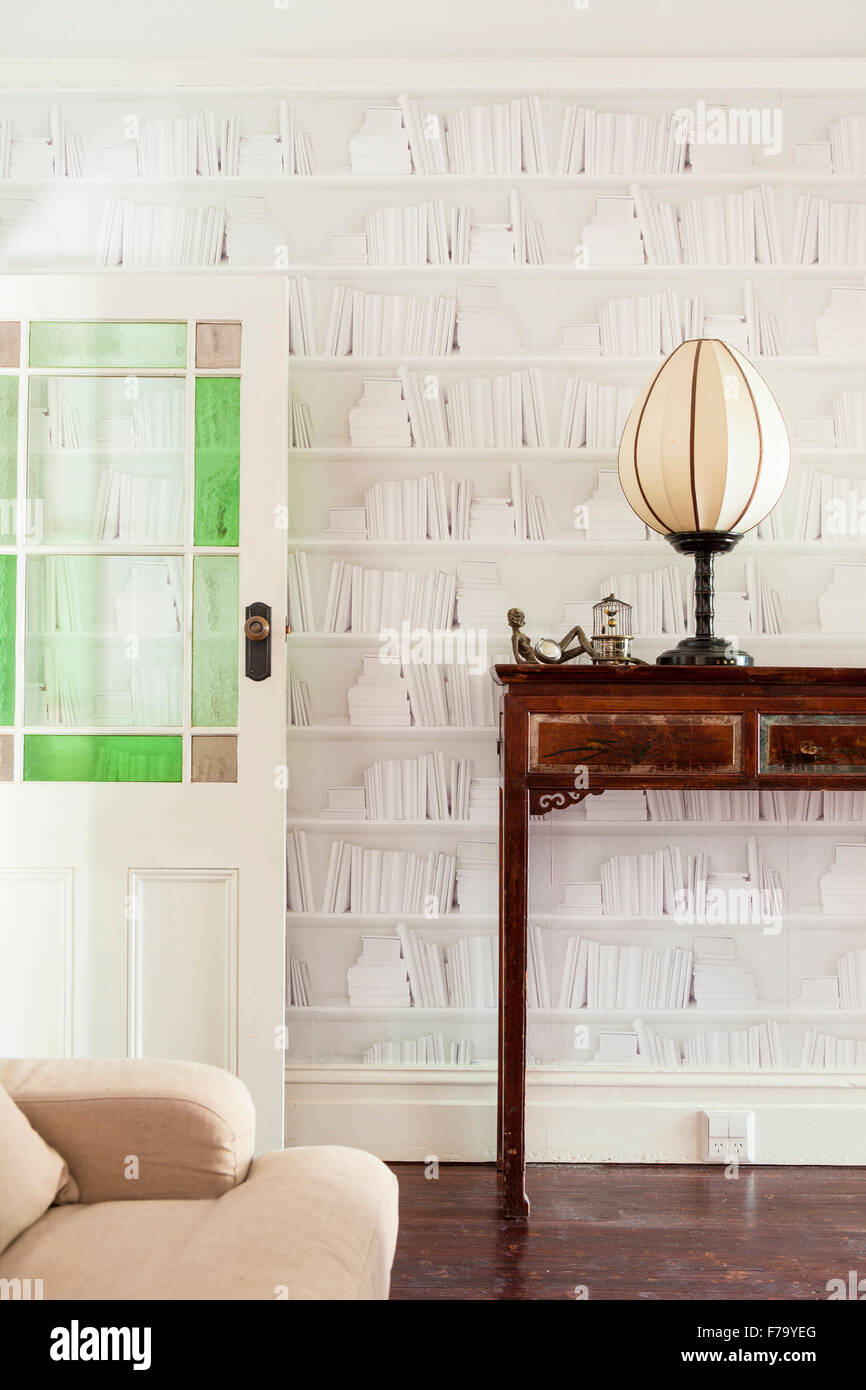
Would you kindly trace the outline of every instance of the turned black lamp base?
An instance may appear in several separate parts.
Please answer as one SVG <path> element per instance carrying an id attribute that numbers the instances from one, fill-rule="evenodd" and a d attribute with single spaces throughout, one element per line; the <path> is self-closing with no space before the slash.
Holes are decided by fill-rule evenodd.
<path id="1" fill-rule="evenodd" d="M 673 532 L 665 537 L 677 552 L 695 556 L 695 603 L 696 635 L 685 639 L 656 658 L 656 664 L 690 666 L 750 666 L 754 664 L 752 656 L 713 634 L 713 613 L 714 555 L 728 553 L 741 539 L 741 533 L 715 532 Z"/>

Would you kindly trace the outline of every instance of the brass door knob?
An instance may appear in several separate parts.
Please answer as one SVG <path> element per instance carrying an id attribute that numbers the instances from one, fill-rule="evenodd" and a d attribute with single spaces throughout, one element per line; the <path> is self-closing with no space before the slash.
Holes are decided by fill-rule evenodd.
<path id="1" fill-rule="evenodd" d="M 818 745 L 811 741 L 806 741 L 800 745 L 800 752 L 805 758 L 812 759 L 816 757 L 819 751 Z"/>
<path id="2" fill-rule="evenodd" d="M 257 616 L 252 616 L 246 619 L 244 626 L 244 633 L 247 639 L 254 642 L 264 641 L 270 633 L 270 623 L 265 617 Z"/>

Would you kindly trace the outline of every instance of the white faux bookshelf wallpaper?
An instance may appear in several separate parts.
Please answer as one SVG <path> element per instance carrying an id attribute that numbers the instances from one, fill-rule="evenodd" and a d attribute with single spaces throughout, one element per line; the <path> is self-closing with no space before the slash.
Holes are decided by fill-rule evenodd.
<path id="1" fill-rule="evenodd" d="M 202 268 L 289 280 L 291 421 L 288 989 L 291 1063 L 331 1069 L 492 1065 L 495 1052 L 497 848 L 496 707 L 488 666 L 509 656 L 506 609 L 519 605 L 533 637 L 592 624 L 592 603 L 611 590 L 632 604 L 637 654 L 651 660 L 693 621 L 689 566 L 630 513 L 616 479 L 616 443 L 636 392 L 663 355 L 689 336 L 720 336 L 755 360 L 780 402 L 794 445 L 791 479 L 778 509 L 717 566 L 717 626 L 765 664 L 862 665 L 866 621 L 866 95 L 852 91 L 670 90 L 597 91 L 365 91 L 360 67 L 351 90 L 261 92 L 247 90 L 7 93 L 0 99 L 0 265 L 4 270 Z M 530 1046 L 534 1066 L 558 1069 L 850 1070 L 866 1063 L 866 952 L 861 925 L 866 873 L 866 808 L 857 794 L 634 793 L 607 795 L 532 826 Z M 169 447 L 172 403 L 154 400 L 139 427 Z M 171 487 L 141 500 L 160 536 L 172 527 Z M 93 522 L 95 535 L 118 525 L 110 478 Z"/>

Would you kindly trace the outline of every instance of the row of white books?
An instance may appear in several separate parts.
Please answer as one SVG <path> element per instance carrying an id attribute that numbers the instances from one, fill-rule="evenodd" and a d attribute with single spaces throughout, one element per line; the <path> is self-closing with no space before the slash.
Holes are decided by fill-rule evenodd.
<path id="1" fill-rule="evenodd" d="M 398 628 L 406 621 L 413 629 L 450 630 L 454 622 L 458 577 L 441 571 L 421 573 L 404 570 L 376 570 L 335 559 L 332 566 L 322 631 L 326 633 L 369 633 Z"/>
<path id="2" fill-rule="evenodd" d="M 357 818 L 372 821 L 463 821 L 469 819 L 473 760 L 465 758 L 447 760 L 440 750 L 414 758 L 377 761 L 363 770 L 364 787 L 330 789 L 328 809 L 321 814 L 340 818 L 348 812 Z"/>
<path id="3" fill-rule="evenodd" d="M 866 478 L 834 475 L 818 470 L 804 468 L 801 474 L 791 538 L 798 540 L 823 540 L 858 539 L 866 533 Z"/>
<path id="4" fill-rule="evenodd" d="M 657 264 L 731 265 L 778 264 L 783 260 L 773 206 L 765 223 L 764 212 L 770 189 L 703 196 L 679 207 L 648 196 L 597 194 L 596 211 L 581 232 L 579 264 L 588 267 Z M 322 263 L 337 266 L 382 266 L 471 265 L 481 266 L 542 265 L 548 262 L 543 224 L 528 215 L 516 190 L 509 195 L 507 220 L 496 223 L 476 223 L 468 203 L 447 208 L 442 198 L 405 206 L 379 208 L 367 216 L 364 232 L 332 234 Z M 861 265 L 866 261 L 866 204 L 835 203 L 813 195 L 803 195 L 798 202 L 790 255 L 790 264 Z M 285 242 L 285 234 L 272 223 L 272 246 Z M 258 217 L 264 217 L 264 198 L 249 199 L 261 207 Z"/>
<path id="5" fill-rule="evenodd" d="M 287 1002 L 290 1007 L 308 1007 L 313 1004 L 313 1000 L 308 967 L 306 962 L 301 961 L 290 952 L 287 956 Z"/>
<path id="6" fill-rule="evenodd" d="M 291 398 L 289 424 L 289 448 L 294 449 L 310 449 L 313 445 L 313 426 L 309 406 L 293 394 Z"/>
<path id="7" fill-rule="evenodd" d="M 609 113 L 569 103 L 564 112 L 556 171 L 560 175 L 585 173 L 589 175 L 678 174 L 684 171 L 688 148 L 686 133 L 676 113 L 656 117 L 644 114 Z"/>
<path id="8" fill-rule="evenodd" d="M 419 933 L 401 924 L 395 931 L 401 945 L 404 964 L 408 972 L 413 1006 L 419 1008 L 494 1009 L 498 999 L 498 952 L 495 937 L 479 935 L 457 939 L 445 946 L 425 939 Z"/>
<path id="9" fill-rule="evenodd" d="M 617 298 L 600 304 L 598 325 L 574 325 L 566 329 L 565 347 L 581 356 L 652 356 L 669 353 L 682 342 L 695 337 L 716 336 L 754 357 L 779 355 L 780 339 L 776 318 L 758 302 L 752 282 L 746 281 L 743 288 L 744 310 L 741 315 L 707 313 L 706 296 L 698 295 L 681 298 L 676 290 L 663 290 L 650 295 Z"/>
<path id="10" fill-rule="evenodd" d="M 627 419 L 640 388 L 633 385 L 619 385 L 573 377 L 568 380 L 562 409 L 558 447 L 562 449 L 582 448 L 609 449 L 617 448 Z"/>
<path id="11" fill-rule="evenodd" d="M 461 204 L 451 210 L 449 247 L 451 264 L 485 267 L 502 267 L 546 264 L 548 259 L 544 229 L 541 221 L 528 216 L 522 205 L 519 193 L 515 189 L 509 196 L 507 220 L 495 223 L 478 223 L 472 221 L 472 212 L 468 204 Z"/>
<path id="12" fill-rule="evenodd" d="M 543 499 L 527 486 L 518 463 L 510 467 L 510 497 L 474 498 L 474 482 L 464 477 L 450 482 L 450 506 L 444 475 L 439 472 L 415 478 L 377 482 L 364 492 L 365 507 L 330 509 L 326 535 L 332 539 L 408 541 L 441 540 L 497 541 L 544 540 L 548 535 L 548 524 Z"/>
<path id="13" fill-rule="evenodd" d="M 478 290 L 452 297 L 432 296 L 425 301 L 408 296 L 374 295 L 338 285 L 333 294 L 325 355 L 399 355 L 452 356 L 459 309 L 464 319 L 469 315 L 472 337 L 458 333 L 459 351 L 495 355 L 516 351 L 520 338 L 513 316 L 486 304 L 487 318 L 482 320 Z M 563 351 L 581 358 L 666 355 L 685 340 L 698 336 L 718 337 L 754 357 L 778 355 L 782 344 L 776 317 L 758 301 L 751 281 L 744 284 L 744 313 L 708 313 L 705 295 L 681 297 L 673 288 L 643 296 L 619 297 L 600 304 L 597 323 L 569 324 L 564 327 Z M 315 354 L 315 333 L 308 279 L 289 279 L 290 319 L 290 351 L 298 356 Z M 836 342 L 834 325 L 863 327 L 851 313 L 858 300 L 843 311 L 830 311 L 817 320 L 819 352 L 823 341 Z M 434 402 L 442 392 L 426 376 L 428 399 Z M 834 287 L 830 292 L 832 303 L 839 293 Z M 841 287 L 856 292 L 859 287 Z"/>
<path id="14" fill-rule="evenodd" d="M 783 257 L 774 189 L 767 185 L 728 194 L 701 194 L 679 206 L 653 197 L 636 183 L 629 188 L 635 204 L 648 265 L 750 265 L 781 264 Z"/>
<path id="15" fill-rule="evenodd" d="M 427 539 L 443 540 L 459 538 L 454 534 L 460 508 L 458 500 L 464 491 L 473 485 L 466 479 L 452 480 L 449 489 L 441 471 L 419 477 L 379 481 L 364 491 L 364 506 L 356 520 L 359 539 L 421 542 Z M 337 524 L 341 515 L 331 510 L 327 535 L 334 535 L 341 529 Z"/>
<path id="16" fill-rule="evenodd" d="M 101 267 L 123 266 L 129 268 L 164 267 L 218 267 L 222 258 L 227 212 L 213 207 L 186 208 L 133 203 L 127 200 L 111 198 L 105 201 L 99 232 L 96 264 Z"/>
<path id="17" fill-rule="evenodd" d="M 150 118 L 132 126 L 123 144 L 104 147 L 101 157 L 102 175 L 110 177 L 201 177 L 235 176 L 255 178 L 279 178 L 289 175 L 310 175 L 313 171 L 312 148 L 309 135 L 295 126 L 288 102 L 280 100 L 277 105 L 277 128 L 275 132 L 244 133 L 239 115 L 221 117 L 209 109 L 184 115 Z"/>
<path id="18" fill-rule="evenodd" d="M 620 945 L 577 937 L 569 937 L 560 984 L 558 1008 L 564 1010 L 587 1008 L 593 1010 L 625 1008 L 683 1009 L 688 1007 L 691 995 L 693 952 L 680 947 L 669 946 L 660 951 L 650 947 Z M 550 994 L 540 936 L 536 927 L 533 931 L 534 944 L 529 954 L 530 967 L 535 975 L 535 996 L 539 1002 L 536 1007 L 549 1007 Z"/>
<path id="19" fill-rule="evenodd" d="M 457 865 L 456 856 L 432 850 L 423 856 L 408 851 L 367 848 L 339 840 L 331 843 L 322 909 L 323 913 L 384 914 L 425 914 L 432 917 L 452 913 Z"/>
<path id="20" fill-rule="evenodd" d="M 164 388 L 141 389 L 129 403 L 126 413 L 82 419 L 82 408 L 85 403 L 75 390 L 75 385 L 60 378 L 47 378 L 40 384 L 39 399 L 29 410 L 29 445 L 31 450 L 97 447 L 101 448 L 179 450 L 183 448 L 184 394 L 182 389 Z"/>
<path id="21" fill-rule="evenodd" d="M 632 607 L 631 621 L 634 632 L 644 635 L 667 633 L 681 636 L 686 633 L 686 590 L 681 572 L 675 565 L 668 565 L 653 572 L 614 575 L 600 583 L 598 596 L 602 598 L 611 593 Z"/>
<path id="22" fill-rule="evenodd" d="M 791 259 L 792 264 L 818 264 L 826 266 L 859 265 L 866 263 L 866 204 L 833 202 L 813 195 L 802 195 L 798 201 L 793 236 Z"/>
<path id="23" fill-rule="evenodd" d="M 181 480 L 169 477 L 138 476 L 115 470 L 103 470 L 100 474 L 94 515 L 93 540 L 108 541 L 179 544 L 182 540 L 184 488 Z"/>
<path id="24" fill-rule="evenodd" d="M 800 1064 L 804 1068 L 835 1069 L 860 1069 L 866 1066 L 866 1039 L 842 1038 L 816 1030 L 808 1030 L 804 1037 Z"/>
<path id="25" fill-rule="evenodd" d="M 85 703 L 80 690 L 80 676 L 70 668 L 79 665 L 74 656 L 46 648 L 42 655 L 42 681 L 28 683 L 25 696 L 25 721 L 30 724 L 70 725 L 92 724 L 110 727 L 176 727 L 182 723 L 181 706 L 182 683 L 180 666 L 139 666 L 130 672 L 128 689 L 97 691 Z"/>
<path id="26" fill-rule="evenodd" d="M 695 614 L 693 581 L 685 585 L 677 566 L 671 565 L 652 572 L 616 575 L 602 581 L 599 588 L 599 598 L 611 593 L 633 606 L 632 623 L 638 633 L 645 635 L 664 633 L 678 635 L 693 630 Z M 780 634 L 783 630 L 783 612 L 779 591 L 762 582 L 755 560 L 749 556 L 744 564 L 745 586 L 741 591 L 716 590 L 714 597 L 715 628 L 716 634 Z"/>
<path id="27" fill-rule="evenodd" d="M 447 208 L 444 199 L 438 198 L 417 204 L 378 208 L 366 217 L 364 232 L 333 233 L 329 239 L 329 251 L 322 258 L 322 263 L 335 266 L 524 265 L 547 263 L 542 223 L 527 216 L 517 190 L 509 195 L 507 220 L 500 223 L 477 223 L 468 204 L 460 204 Z"/>
<path id="28" fill-rule="evenodd" d="M 330 315 L 325 342 L 324 354 L 331 357 L 356 356 L 446 356 L 451 352 L 455 333 L 457 305 L 456 297 L 432 295 L 424 299 L 411 295 L 374 293 L 343 286 L 334 286 Z"/>
<path id="29" fill-rule="evenodd" d="M 399 1065 L 408 1066 L 427 1065 L 471 1066 L 473 1059 L 473 1045 L 471 1040 L 462 1038 L 447 1043 L 441 1033 L 431 1033 L 412 1039 L 380 1041 L 363 1051 L 363 1064 L 379 1067 Z"/>
<path id="30" fill-rule="evenodd" d="M 17 181 L 36 182 L 55 178 L 70 177 L 82 178 L 85 174 L 84 150 L 80 136 L 66 130 L 61 108 L 53 103 L 48 112 L 49 135 L 16 136 L 14 122 L 8 117 L 0 118 L 0 179 Z"/>
<path id="31" fill-rule="evenodd" d="M 313 356 L 316 352 L 316 338 L 309 278 L 305 277 L 291 277 L 287 282 L 289 306 L 289 354 L 299 356 Z"/>
<path id="32" fill-rule="evenodd" d="M 180 631 L 180 614 L 182 610 L 182 561 L 173 557 L 161 558 L 131 559 L 127 581 L 114 596 L 117 632 L 141 635 L 174 634 Z M 51 556 L 43 558 L 31 576 L 27 588 L 28 631 L 32 633 L 77 632 L 82 631 L 82 609 L 77 577 L 79 571 L 72 557 Z"/>
<path id="33" fill-rule="evenodd" d="M 422 727 L 495 727 L 495 698 L 492 682 L 486 669 L 470 670 L 465 662 L 417 662 L 408 659 L 402 669 L 400 663 L 386 665 L 378 654 L 362 657 L 362 674 L 347 692 L 350 725 L 369 728 Z"/>
<path id="34" fill-rule="evenodd" d="M 453 173 L 466 175 L 548 173 L 548 166 L 544 126 L 538 97 L 534 95 L 516 97 L 507 102 L 461 107 L 447 115 L 428 111 L 406 95 L 400 95 L 397 107 L 387 113 L 392 136 L 404 131 L 409 146 L 412 172 L 419 174 Z M 354 172 L 371 172 L 365 168 L 356 168 L 356 148 L 352 148 L 352 167 Z"/>
<path id="35" fill-rule="evenodd" d="M 306 834 L 303 830 L 293 829 L 288 832 L 286 841 L 287 849 L 286 867 L 287 871 L 287 906 L 290 911 L 306 913 L 312 913 L 316 910 Z"/>
<path id="36" fill-rule="evenodd" d="M 762 913 L 771 910 L 778 916 L 783 906 L 781 875 L 763 860 L 757 839 L 750 837 L 746 842 L 747 872 L 712 872 L 708 854 L 699 851 L 684 858 L 679 844 L 641 854 L 614 856 L 600 865 L 602 913 L 607 916 L 674 917 L 681 923 L 736 920 L 743 915 L 747 922 L 759 919 Z"/>
<path id="37" fill-rule="evenodd" d="M 288 716 L 290 725 L 294 727 L 309 727 L 312 723 L 312 706 L 308 682 L 297 677 L 294 673 L 290 672 L 288 686 Z"/>
<path id="38" fill-rule="evenodd" d="M 833 866 L 820 879 L 820 897 L 824 913 L 828 915 L 860 916 L 866 906 L 866 842 L 839 843 L 835 846 Z M 864 1007 L 866 1007 L 866 995 L 864 995 Z"/>
<path id="39" fill-rule="evenodd" d="M 549 440 L 546 406 L 540 369 L 535 367 L 514 371 L 507 375 L 461 378 L 449 385 L 436 382 L 436 389 L 429 389 L 430 377 L 400 367 L 397 377 L 404 402 L 400 408 L 408 414 L 407 428 L 414 447 L 498 448 L 547 447 Z M 370 447 L 371 431 L 365 432 L 366 445 L 357 439 L 354 414 L 350 412 L 349 422 L 353 447 Z M 393 436 L 385 431 L 383 422 L 373 436 L 373 447 L 377 447 L 376 438 L 386 445 Z M 395 447 L 405 447 L 403 432 Z M 397 394 L 393 389 L 393 405 L 396 418 Z"/>
<path id="40" fill-rule="evenodd" d="M 404 668 L 412 724 L 421 727 L 494 727 L 496 722 L 496 698 L 492 682 L 486 670 L 470 670 L 464 662 L 430 664 L 410 662 Z"/>
<path id="41" fill-rule="evenodd" d="M 347 988 L 350 1007 L 383 1009 L 411 1007 L 408 970 L 401 953 L 401 942 L 397 936 L 366 935 L 362 935 L 362 951 L 355 963 L 347 970 Z"/>
<path id="42" fill-rule="evenodd" d="M 829 587 L 819 596 L 818 604 L 821 632 L 828 635 L 866 635 L 866 565 L 858 564 L 833 565 L 833 576 Z"/>
<path id="43" fill-rule="evenodd" d="M 300 633 L 308 633 L 316 630 L 311 591 L 308 558 L 305 552 L 289 550 L 287 561 L 288 620 L 292 631 Z"/>
<path id="44" fill-rule="evenodd" d="M 639 1062 L 663 1068 L 678 1067 L 693 1069 L 718 1068 L 778 1068 L 785 1064 L 779 1025 L 776 1020 L 762 1021 L 741 1029 L 704 1031 L 682 1041 L 660 1036 L 652 1027 L 638 1019 L 633 1025 L 636 1048 L 636 1058 Z"/>

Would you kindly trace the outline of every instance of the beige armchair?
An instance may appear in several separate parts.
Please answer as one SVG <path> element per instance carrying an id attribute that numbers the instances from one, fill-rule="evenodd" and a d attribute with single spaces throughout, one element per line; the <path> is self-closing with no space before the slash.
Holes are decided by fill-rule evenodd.
<path id="1" fill-rule="evenodd" d="M 0 1253 L 0 1279 L 39 1279 L 44 1299 L 195 1299 L 386 1300 L 397 1233 L 398 1199 L 396 1178 L 378 1159 L 362 1151 L 339 1147 L 295 1148 L 254 1157 L 255 1114 L 249 1093 L 238 1079 L 216 1068 L 185 1062 L 96 1060 L 0 1061 L 0 1083 L 45 1142 L 66 1161 L 80 1200 L 62 1197 Z"/>

